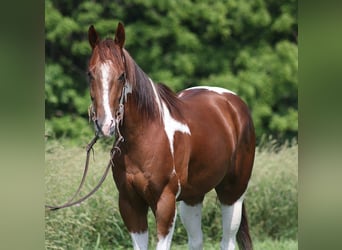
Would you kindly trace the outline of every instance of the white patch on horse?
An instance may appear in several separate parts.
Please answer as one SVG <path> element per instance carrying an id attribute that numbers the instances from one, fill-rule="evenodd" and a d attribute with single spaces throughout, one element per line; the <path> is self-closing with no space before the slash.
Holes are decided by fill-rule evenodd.
<path id="1" fill-rule="evenodd" d="M 229 93 L 234 95 L 238 95 L 234 92 L 220 87 L 203 86 L 202 86 L 195 86 L 197 87 L 192 87 L 185 90 L 185 91 L 189 90 L 200 89 L 204 89 L 206 90 L 215 92 L 219 94 Z M 183 93 L 182 93 L 178 96 L 181 97 Z"/>
<path id="2" fill-rule="evenodd" d="M 149 77 L 149 80 L 151 84 L 155 97 L 155 100 L 157 103 L 160 114 L 160 117 L 164 116 L 163 115 L 163 111 L 161 103 L 161 101 L 158 94 L 154 84 L 152 80 Z"/>
<path id="3" fill-rule="evenodd" d="M 176 195 L 176 200 L 178 198 L 181 193 L 181 186 L 179 178 L 178 179 L 178 189 Z M 175 168 L 174 171 L 175 173 Z"/>
<path id="4" fill-rule="evenodd" d="M 223 231 L 222 234 L 221 249 L 233 250 L 235 249 L 236 241 L 236 235 L 240 225 L 242 213 L 242 206 L 244 195 L 242 195 L 239 200 L 238 200 L 232 205 L 221 205 L 222 217 L 222 227 Z"/>
<path id="5" fill-rule="evenodd" d="M 132 243 L 133 241 L 133 246 L 134 250 L 147 250 L 148 248 L 148 231 L 144 231 L 146 232 L 138 233 L 131 233 Z"/>
<path id="6" fill-rule="evenodd" d="M 187 205 L 184 201 L 181 201 L 179 207 L 181 220 L 186 229 L 188 237 L 188 241 L 189 249 L 192 250 L 203 249 L 203 235 L 201 227 L 202 211 L 202 203 L 197 204 L 194 206 Z"/>
<path id="7" fill-rule="evenodd" d="M 175 209 L 175 214 L 173 220 L 173 221 L 170 227 L 169 232 L 165 237 L 158 237 L 158 241 L 157 245 L 156 250 L 166 250 L 170 249 L 172 240 L 172 237 L 174 232 L 175 224 L 177 216 L 177 209 Z"/>
<path id="8" fill-rule="evenodd" d="M 168 138 L 169 141 L 170 149 L 172 156 L 174 155 L 174 144 L 173 146 L 174 136 L 175 132 L 179 132 L 184 133 L 191 135 L 191 133 L 189 127 L 188 128 L 187 124 L 184 124 L 176 120 L 171 116 L 170 112 L 166 106 L 164 102 L 162 102 L 163 111 L 163 115 L 164 129 Z"/>
<path id="9" fill-rule="evenodd" d="M 110 73 L 110 67 L 109 63 L 102 63 L 100 67 L 101 74 L 102 88 L 103 89 L 102 96 L 102 101 L 105 114 L 105 118 L 103 122 L 102 128 L 102 132 L 106 135 L 109 135 L 110 133 L 111 128 L 115 126 L 113 117 L 112 115 L 110 106 L 109 101 L 109 93 Z"/>

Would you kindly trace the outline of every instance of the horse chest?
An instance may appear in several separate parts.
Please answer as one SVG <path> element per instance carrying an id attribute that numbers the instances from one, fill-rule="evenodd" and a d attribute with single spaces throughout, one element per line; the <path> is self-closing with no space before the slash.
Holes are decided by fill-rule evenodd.
<path id="1" fill-rule="evenodd" d="M 163 164 L 163 160 L 167 159 L 169 157 L 163 157 L 159 154 L 148 157 L 144 160 L 140 159 L 142 162 L 136 161 L 138 159 L 125 156 L 121 164 L 118 164 L 116 170 L 113 171 L 113 175 L 119 191 L 129 192 L 133 192 L 137 193 L 147 199 L 150 199 L 151 193 L 155 194 L 160 193 L 168 182 L 172 173 L 173 169 L 171 164 Z"/>

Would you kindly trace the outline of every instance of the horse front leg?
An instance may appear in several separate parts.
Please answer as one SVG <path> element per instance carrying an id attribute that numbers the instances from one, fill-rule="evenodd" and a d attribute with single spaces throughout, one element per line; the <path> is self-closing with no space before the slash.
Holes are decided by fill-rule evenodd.
<path id="1" fill-rule="evenodd" d="M 134 250 L 148 250 L 148 222 L 147 220 L 148 206 L 140 197 L 136 195 L 134 199 L 128 199 L 123 193 L 119 193 L 119 205 L 120 213 L 125 224 L 131 236 Z"/>
<path id="2" fill-rule="evenodd" d="M 170 188 L 166 187 L 161 195 L 159 200 L 158 200 L 155 212 L 156 222 L 157 227 L 158 241 L 156 249 L 159 250 L 166 250 L 170 249 L 176 220 L 177 215 L 176 202 L 176 197 L 175 192 L 172 192 Z"/>

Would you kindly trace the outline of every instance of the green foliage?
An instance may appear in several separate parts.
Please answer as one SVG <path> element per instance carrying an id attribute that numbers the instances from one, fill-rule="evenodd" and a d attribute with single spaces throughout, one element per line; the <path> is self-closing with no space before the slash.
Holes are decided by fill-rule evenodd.
<path id="1" fill-rule="evenodd" d="M 58 118 L 54 117 L 49 120 L 45 122 L 45 132 L 47 136 L 55 138 L 66 137 L 77 138 L 81 139 L 86 138 L 90 138 L 94 135 L 94 131 L 86 120 L 79 117 L 74 117 L 67 115 L 66 116 L 60 117 Z"/>
<path id="2" fill-rule="evenodd" d="M 248 0 L 216 1 L 209 0 L 197 1 L 186 0 L 182 1 L 137 0 L 121 1 L 87 1 L 45 0 L 46 64 L 46 118 L 51 121 L 54 116 L 56 121 L 67 115 L 77 116 L 87 120 L 87 108 L 90 102 L 85 74 L 87 64 L 91 51 L 87 39 L 87 32 L 89 25 L 94 24 L 102 37 L 113 37 L 118 20 L 123 21 L 126 29 L 126 48 L 141 67 L 156 82 L 163 82 L 176 91 L 196 85 L 213 85 L 228 88 L 238 93 L 248 104 L 252 112 L 258 139 L 264 134 L 270 135 L 281 141 L 298 136 L 298 97 L 297 93 L 298 85 L 297 0 L 274 1 L 270 0 L 246 1 Z M 56 124 L 51 123 L 53 131 Z"/>
<path id="3" fill-rule="evenodd" d="M 298 209 L 298 203 L 297 199 L 298 193 L 298 147 L 296 143 L 292 142 L 295 146 L 289 147 L 285 144 L 279 148 L 274 140 L 273 144 L 269 142 L 265 144 L 262 150 L 257 152 L 253 172 L 246 197 L 246 206 L 249 213 L 249 220 L 251 225 L 253 225 L 253 234 L 258 236 L 259 239 L 270 237 L 274 239 L 297 238 L 298 224 L 297 225 Z"/>
<path id="4" fill-rule="evenodd" d="M 298 145 L 293 142 L 291 147 L 284 146 L 278 147 L 269 142 L 264 144 L 263 149 L 258 148 L 252 178 L 245 199 L 249 223 L 253 241 L 256 249 L 298 249 L 297 239 L 298 179 L 297 167 L 298 163 Z M 55 212 L 45 212 L 45 243 L 47 249 L 131 249 L 130 237 L 122 221 L 118 208 L 118 193 L 110 174 L 99 190 L 91 197 L 79 206 L 60 210 Z M 60 204 L 68 199 L 76 189 L 81 177 L 85 155 L 86 140 L 81 146 L 70 146 L 68 141 L 62 140 L 62 142 L 47 139 L 45 150 L 46 172 L 45 176 L 46 190 L 46 204 Z M 204 237 L 205 249 L 218 249 L 222 232 L 220 204 L 217 199 L 214 190 L 206 196 L 203 207 L 202 226 Z M 81 195 L 85 193 L 95 186 L 109 160 L 108 154 L 110 147 L 96 144 L 95 148 L 94 161 L 91 156 L 88 178 Z M 187 239 L 185 230 L 178 217 L 176 223 L 172 249 L 186 249 Z M 149 225 L 151 250 L 156 244 L 156 230 L 153 214 L 149 212 Z"/>

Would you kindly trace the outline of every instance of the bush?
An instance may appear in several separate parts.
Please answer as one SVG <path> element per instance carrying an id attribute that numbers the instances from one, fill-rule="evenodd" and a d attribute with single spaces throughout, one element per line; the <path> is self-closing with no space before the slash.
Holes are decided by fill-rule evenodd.
<path id="1" fill-rule="evenodd" d="M 90 138 L 94 135 L 93 122 L 90 123 L 86 120 L 80 117 L 75 117 L 68 115 L 61 117 L 55 117 L 49 120 L 45 120 L 45 135 L 54 138 L 61 138 L 65 137 L 70 138 L 77 138 L 78 142 L 85 138 Z"/>
<path id="2" fill-rule="evenodd" d="M 251 109 L 258 139 L 264 134 L 269 134 L 283 141 L 297 136 L 298 128 L 298 93 L 297 0 L 277 1 L 236 1 L 211 0 L 193 1 L 188 0 L 178 1 L 158 1 L 142 0 L 120 1 L 77 1 L 45 0 L 45 53 L 46 57 L 45 88 L 45 96 L 46 117 L 51 123 L 58 122 L 59 117 L 66 115 L 78 116 L 87 119 L 87 108 L 90 103 L 86 78 L 87 65 L 91 52 L 87 37 L 87 29 L 93 23 L 101 37 L 113 37 L 118 21 L 124 22 L 126 33 L 126 48 L 144 71 L 156 82 L 164 82 L 175 91 L 198 85 L 214 85 L 230 89 L 243 98 Z M 66 134 L 72 138 L 78 134 Z M 67 128 L 71 129 L 72 124 Z"/>

